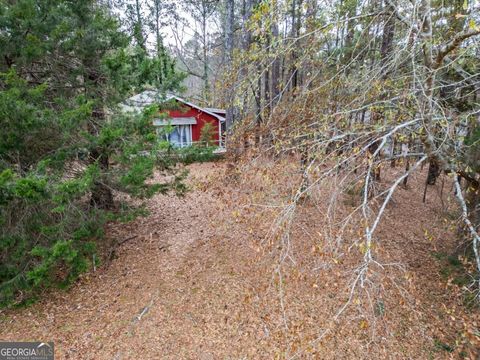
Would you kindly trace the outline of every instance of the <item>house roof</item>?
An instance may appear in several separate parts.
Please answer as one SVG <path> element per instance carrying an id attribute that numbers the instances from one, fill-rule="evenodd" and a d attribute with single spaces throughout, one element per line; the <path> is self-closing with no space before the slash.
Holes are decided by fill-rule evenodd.
<path id="1" fill-rule="evenodd" d="M 226 115 L 226 111 L 225 109 L 213 108 L 204 108 L 205 110 L 221 115 Z"/>
<path id="2" fill-rule="evenodd" d="M 129 112 L 137 112 L 141 111 L 146 107 L 155 103 L 159 103 L 171 100 L 173 99 L 184 104 L 214 117 L 223 123 L 225 121 L 225 117 L 211 110 L 218 110 L 220 109 L 203 108 L 199 106 L 189 102 L 175 95 L 171 94 L 162 95 L 160 92 L 152 90 L 146 90 L 142 92 L 127 99 L 120 105 L 123 110 Z"/>

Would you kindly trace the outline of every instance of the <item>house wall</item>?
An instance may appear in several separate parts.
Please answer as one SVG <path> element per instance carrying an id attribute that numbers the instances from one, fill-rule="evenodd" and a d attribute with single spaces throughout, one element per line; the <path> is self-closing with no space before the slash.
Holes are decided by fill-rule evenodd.
<path id="1" fill-rule="evenodd" d="M 206 123 L 211 123 L 215 131 L 214 139 L 218 145 L 219 135 L 219 123 L 218 119 L 210 115 L 193 108 L 183 105 L 181 110 L 168 110 L 170 118 L 193 117 L 196 119 L 197 123 L 196 125 L 192 125 L 192 141 L 195 142 L 199 141 L 200 139 L 201 130 Z"/>

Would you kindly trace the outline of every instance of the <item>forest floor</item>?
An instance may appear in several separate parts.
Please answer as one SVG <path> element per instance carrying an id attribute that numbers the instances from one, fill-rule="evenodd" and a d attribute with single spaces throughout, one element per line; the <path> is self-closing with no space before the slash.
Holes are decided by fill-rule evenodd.
<path id="1" fill-rule="evenodd" d="M 398 190 L 377 234 L 378 240 L 374 253 L 381 262 L 397 265 L 373 268 L 370 277 L 372 282 L 351 298 L 350 304 L 339 317 L 334 317 L 348 300 L 355 268 L 362 257 L 358 242 L 342 241 L 326 218 L 332 218 L 321 191 L 298 207 L 289 238 L 275 236 L 272 226 L 298 182 L 298 170 L 292 160 L 276 165 L 256 159 L 233 168 L 222 162 L 190 165 L 189 191 L 184 198 L 158 195 L 148 201 L 149 215 L 127 224 L 109 224 L 106 230 L 108 239 L 130 239 L 118 247 L 112 261 L 85 275 L 69 290 L 55 290 L 30 307 L 0 312 L 0 339 L 55 341 L 57 359 L 419 359 L 476 358 L 480 343 L 480 319 L 478 309 L 470 306 L 462 289 L 465 284 L 462 257 L 447 257 L 455 251 L 455 231 L 449 220 L 455 217 L 455 208 L 450 204 L 451 190 L 448 183 L 429 188 L 427 202 L 422 204 L 424 173 L 417 173 L 409 179 L 410 188 Z M 345 232 L 353 239 L 362 235 L 353 227 Z M 342 205 L 347 211 L 355 199 L 344 198 Z"/>

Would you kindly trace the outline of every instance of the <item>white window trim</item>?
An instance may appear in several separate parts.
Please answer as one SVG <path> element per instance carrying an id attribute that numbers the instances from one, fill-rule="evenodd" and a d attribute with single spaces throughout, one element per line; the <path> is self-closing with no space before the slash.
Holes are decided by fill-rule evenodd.
<path id="1" fill-rule="evenodd" d="M 160 119 L 154 119 L 153 121 L 153 125 L 156 126 L 165 126 L 170 124 L 171 125 L 193 125 L 197 124 L 197 120 L 195 118 L 191 117 L 182 117 L 178 118 Z"/>

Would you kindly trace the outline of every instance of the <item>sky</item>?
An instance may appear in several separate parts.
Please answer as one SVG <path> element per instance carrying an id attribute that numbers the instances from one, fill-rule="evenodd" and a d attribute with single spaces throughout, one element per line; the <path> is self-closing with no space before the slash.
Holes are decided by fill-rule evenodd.
<path id="1" fill-rule="evenodd" d="M 166 25 L 161 31 L 163 38 L 164 44 L 169 47 L 173 47 L 177 46 L 179 41 L 184 45 L 188 40 L 192 39 L 195 33 L 195 23 L 194 19 L 181 5 L 180 1 L 175 1 L 176 9 L 176 13 L 183 21 L 174 21 L 172 16 L 170 20 L 171 25 Z M 145 27 L 144 32 L 147 38 L 148 47 L 152 49 L 154 48 L 155 40 L 155 33 L 149 29 Z M 209 33 L 219 32 L 218 24 L 210 19 L 208 22 Z M 126 19 L 126 13 L 124 8 L 122 9 L 117 7 L 112 11 L 122 20 Z M 140 0 L 143 15 L 147 17 L 148 11 L 148 0 Z M 127 0 L 125 4 L 135 5 L 135 0 Z M 174 15 L 173 13 L 167 15 Z"/>

